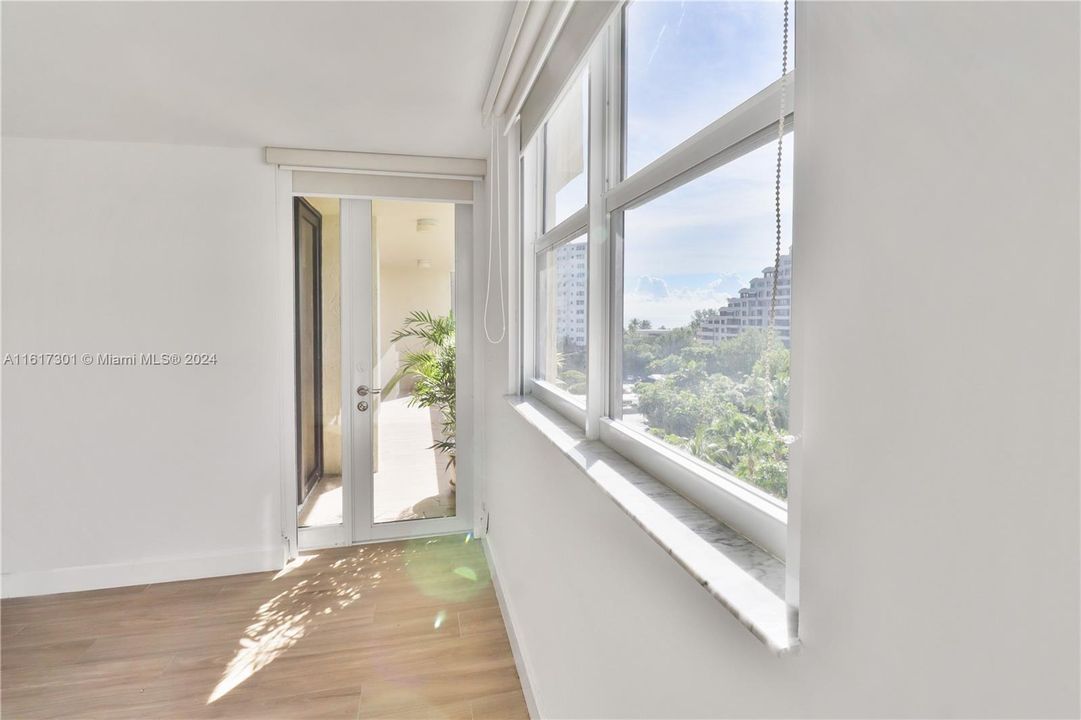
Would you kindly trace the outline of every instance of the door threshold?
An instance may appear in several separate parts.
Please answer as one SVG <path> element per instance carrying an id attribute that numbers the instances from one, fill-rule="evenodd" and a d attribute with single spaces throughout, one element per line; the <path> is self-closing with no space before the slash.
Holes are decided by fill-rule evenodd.
<path id="1" fill-rule="evenodd" d="M 350 544 L 343 524 L 302 527 L 297 529 L 298 547 L 299 551 L 305 551 L 337 547 Z"/>
<path id="2" fill-rule="evenodd" d="M 438 526 L 433 527 L 432 520 L 404 521 L 376 525 L 370 537 L 360 540 L 346 541 L 344 529 L 341 525 L 298 528 L 298 548 L 302 552 L 352 545 L 362 545 L 405 540 L 412 540 L 452 535 L 467 534 L 470 538 L 474 537 L 474 530 L 463 523 L 442 523 Z M 383 527 L 407 524 L 407 527 Z M 447 518 L 444 520 L 456 520 L 459 518 Z M 424 523 L 423 527 L 412 523 Z M 422 533 L 417 532 L 422 527 Z"/>

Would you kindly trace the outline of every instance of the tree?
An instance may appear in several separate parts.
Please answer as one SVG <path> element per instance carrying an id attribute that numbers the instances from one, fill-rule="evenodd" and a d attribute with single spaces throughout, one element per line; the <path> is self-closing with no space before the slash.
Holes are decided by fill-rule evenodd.
<path id="1" fill-rule="evenodd" d="M 717 309 L 700 309 L 694 311 L 692 320 L 690 326 L 696 330 L 699 329 L 706 319 L 714 318 L 718 316 L 719 312 Z"/>
<path id="2" fill-rule="evenodd" d="M 625 379 L 637 379 L 652 373 L 666 371 L 650 369 L 655 360 L 668 358 L 696 342 L 693 329 L 689 327 L 675 329 L 665 333 L 645 335 L 631 329 L 632 323 L 637 329 L 642 321 L 632 320 L 624 334 L 623 343 L 623 374 Z"/>
<path id="3" fill-rule="evenodd" d="M 391 342 L 396 343 L 408 338 L 419 339 L 422 343 L 423 350 L 406 352 L 398 370 L 384 386 L 383 392 L 389 394 L 405 376 L 416 378 L 408 406 L 435 407 L 441 413 L 442 437 L 429 447 L 440 450 L 448 456 L 448 468 L 456 463 L 456 370 L 455 325 L 453 313 L 443 317 L 435 317 L 428 311 L 414 311 L 407 316 L 402 327 L 393 334 Z"/>
<path id="4" fill-rule="evenodd" d="M 586 391 L 586 379 L 587 377 L 585 373 L 577 370 L 570 370 L 560 374 L 557 384 L 561 385 L 568 393 L 576 395 L 585 395 Z"/>
<path id="5" fill-rule="evenodd" d="M 702 460 L 721 467 L 776 496 L 786 497 L 788 448 L 784 441 L 788 423 L 789 351 L 764 331 L 755 328 L 710 346 L 695 339 L 687 327 L 662 336 L 625 336 L 624 365 L 627 369 L 627 346 L 633 348 L 632 363 L 639 363 L 648 358 L 648 372 L 665 377 L 635 384 L 639 409 L 645 418 L 652 434 Z"/>

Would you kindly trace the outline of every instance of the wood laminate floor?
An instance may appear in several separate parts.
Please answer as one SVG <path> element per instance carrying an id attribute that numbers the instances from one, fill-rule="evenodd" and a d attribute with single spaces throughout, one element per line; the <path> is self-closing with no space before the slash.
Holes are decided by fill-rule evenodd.
<path id="1" fill-rule="evenodd" d="M 10 600 L 0 603 L 0 714 L 5 718 L 437 718 L 469 720 L 527 718 L 520 683 L 480 543 L 463 535 L 307 552 L 280 573 L 264 573 Z"/>

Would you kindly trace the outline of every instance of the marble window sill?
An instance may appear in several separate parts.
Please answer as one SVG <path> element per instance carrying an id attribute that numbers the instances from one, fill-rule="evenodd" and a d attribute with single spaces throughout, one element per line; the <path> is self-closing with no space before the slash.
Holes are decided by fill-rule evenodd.
<path id="1" fill-rule="evenodd" d="M 508 401 L 521 417 L 554 445 L 643 529 L 656 542 L 752 633 L 778 655 L 797 650 L 799 642 L 795 636 L 796 612 L 785 603 L 785 567 L 783 563 L 682 497 L 601 442 L 587 440 L 580 428 L 544 404 L 528 396 L 509 396 Z"/>

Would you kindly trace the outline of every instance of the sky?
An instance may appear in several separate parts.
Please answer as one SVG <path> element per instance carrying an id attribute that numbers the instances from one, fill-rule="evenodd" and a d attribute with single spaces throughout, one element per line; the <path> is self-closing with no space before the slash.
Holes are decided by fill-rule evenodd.
<path id="1" fill-rule="evenodd" d="M 627 171 L 632 174 L 780 77 L 782 2 L 655 2 L 640 0 L 627 6 Z M 625 318 L 647 318 L 656 326 L 677 327 L 689 323 L 694 310 L 720 306 L 773 261 L 775 141 L 625 215 Z M 782 193 L 783 224 L 782 251 L 788 252 L 790 240 L 792 134 L 786 135 Z"/>

